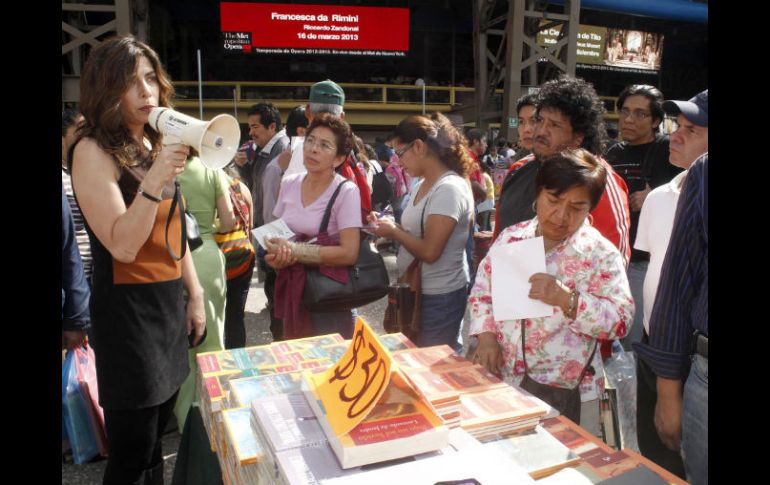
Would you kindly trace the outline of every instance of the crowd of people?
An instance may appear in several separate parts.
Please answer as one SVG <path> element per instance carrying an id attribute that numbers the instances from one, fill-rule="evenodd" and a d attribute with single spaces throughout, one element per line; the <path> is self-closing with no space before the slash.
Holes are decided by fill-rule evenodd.
<path id="1" fill-rule="evenodd" d="M 462 329 L 467 325 L 473 350 L 468 356 L 512 384 L 520 385 L 580 424 L 598 423 L 604 364 L 614 340 L 637 352 L 639 446 L 644 456 L 693 483 L 707 483 L 708 256 L 707 233 L 708 90 L 687 101 L 667 101 L 654 85 L 629 85 L 617 98 L 621 141 L 609 147 L 603 106 L 592 85 L 579 78 L 562 75 L 517 101 L 518 143 L 499 138 L 489 145 L 487 133 L 474 128 L 465 133 L 441 113 L 409 116 L 395 126 L 391 135 L 368 144 L 356 136 L 344 117 L 345 92 L 330 79 L 311 86 L 308 102 L 283 116 L 270 102 L 257 103 L 248 110 L 249 137 L 226 170 L 208 168 L 189 146 L 162 143 L 162 135 L 147 124 L 152 107 L 172 107 L 174 89 L 154 49 L 128 35 L 103 42 L 92 50 L 82 73 L 79 112 L 68 110 L 62 113 L 62 213 L 63 217 L 62 348 L 92 344 L 110 452 L 103 483 L 162 483 L 161 435 L 173 413 L 181 431 L 195 398 L 196 354 L 245 346 L 244 308 L 254 272 L 263 280 L 274 341 L 337 332 L 351 339 L 356 310 L 309 312 L 301 302 L 307 268 L 318 267 L 331 277 L 353 264 L 366 237 L 378 237 L 393 242 L 399 275 L 418 262 L 421 266 L 421 329 L 415 340 L 418 346 L 447 344 L 460 354 Z M 494 251 L 473 264 L 474 233 L 491 230 L 494 250 L 540 236 L 543 241 L 546 272 L 531 275 L 528 297 L 553 307 L 553 314 L 544 317 L 496 320 L 492 307 L 505 290 L 493 288 Z M 249 239 L 250 230 L 280 218 L 297 235 L 291 239 L 269 238 L 264 248 Z M 183 232 L 183 207 L 197 220 L 203 244 L 191 249 Z M 302 150 L 304 171 L 285 175 L 295 150 Z"/>

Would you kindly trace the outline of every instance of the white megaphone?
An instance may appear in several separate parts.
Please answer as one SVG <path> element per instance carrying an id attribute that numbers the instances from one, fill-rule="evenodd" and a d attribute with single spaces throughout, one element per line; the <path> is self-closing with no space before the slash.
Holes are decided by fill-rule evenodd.
<path id="1" fill-rule="evenodd" d="M 149 125 L 163 135 L 163 145 L 182 143 L 191 147 L 198 151 L 201 162 L 211 169 L 219 169 L 225 167 L 233 158 L 236 153 L 240 143 L 240 128 L 238 122 L 233 116 L 226 114 L 217 115 L 210 122 L 202 121 L 165 107 L 156 107 L 151 110 L 149 117 Z"/>

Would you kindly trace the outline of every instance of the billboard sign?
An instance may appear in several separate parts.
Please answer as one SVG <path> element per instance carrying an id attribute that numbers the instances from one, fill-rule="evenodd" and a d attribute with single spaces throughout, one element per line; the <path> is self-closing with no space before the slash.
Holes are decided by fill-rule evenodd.
<path id="1" fill-rule="evenodd" d="M 310 5 L 298 4 L 221 2 L 220 14 L 223 49 L 229 52 L 272 54 L 356 55 L 402 57 L 409 51 L 409 8 L 371 7 L 358 7 L 338 5 Z"/>
<path id="2" fill-rule="evenodd" d="M 636 30 L 618 29 L 580 24 L 577 39 L 577 67 L 582 68 L 623 72 L 658 73 L 660 69 L 663 44 L 663 35 Z M 556 26 L 540 31 L 537 36 L 537 42 L 539 46 L 546 48 L 551 47 L 557 43 L 560 32 L 561 26 Z"/>

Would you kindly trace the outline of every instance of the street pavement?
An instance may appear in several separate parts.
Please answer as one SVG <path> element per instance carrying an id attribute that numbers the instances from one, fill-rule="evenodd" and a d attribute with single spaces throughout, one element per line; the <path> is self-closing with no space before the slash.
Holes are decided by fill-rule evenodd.
<path id="1" fill-rule="evenodd" d="M 266 307 L 266 299 L 263 289 L 263 284 L 259 282 L 255 271 L 247 301 L 245 322 L 246 328 L 246 346 L 264 345 L 272 342 L 272 335 L 269 329 L 269 317 Z M 62 463 L 62 485 L 100 485 L 106 463 L 105 459 L 81 465 L 73 464 L 70 457 L 67 463 Z M 165 463 L 164 475 L 166 484 L 170 484 L 173 473 L 180 436 L 177 429 L 165 433 L 162 443 Z M 387 298 L 386 297 L 358 309 L 360 314 L 377 334 L 384 333 L 382 320 L 387 304 Z M 389 273 L 391 281 L 396 281 L 396 256 L 386 251 L 382 251 Z M 466 345 L 464 350 L 467 350 L 467 328 L 469 321 L 469 313 L 467 309 L 463 327 L 463 341 Z M 172 416 L 172 423 L 176 422 Z"/>

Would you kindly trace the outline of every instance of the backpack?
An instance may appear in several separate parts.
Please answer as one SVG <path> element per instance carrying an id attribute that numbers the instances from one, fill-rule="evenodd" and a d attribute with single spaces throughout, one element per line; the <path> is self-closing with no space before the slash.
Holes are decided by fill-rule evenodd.
<path id="1" fill-rule="evenodd" d="M 215 233 L 214 238 L 225 256 L 227 280 L 231 280 L 245 273 L 251 266 L 255 255 L 255 251 L 250 239 L 248 218 L 249 208 L 240 190 L 240 179 L 234 178 L 228 189 L 237 222 L 235 227 L 232 231 L 225 233 Z"/>
<path id="2" fill-rule="evenodd" d="M 372 207 L 380 209 L 384 207 L 389 203 L 392 203 L 394 195 L 393 187 L 387 177 L 384 171 L 380 170 L 373 175 L 372 184 Z"/>

